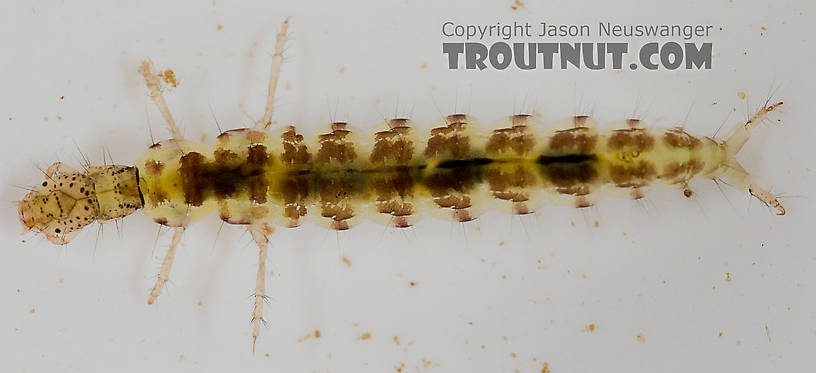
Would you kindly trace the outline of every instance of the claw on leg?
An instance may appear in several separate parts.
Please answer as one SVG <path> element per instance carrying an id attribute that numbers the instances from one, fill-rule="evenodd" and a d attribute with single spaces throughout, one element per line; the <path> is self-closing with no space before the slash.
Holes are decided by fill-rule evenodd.
<path id="1" fill-rule="evenodd" d="M 151 60 L 142 60 L 138 71 L 144 78 L 147 86 L 150 91 L 150 96 L 153 101 L 161 113 L 174 139 L 179 140 L 184 139 L 176 124 L 163 97 L 161 89 L 161 82 L 160 77 L 153 73 L 152 64 Z"/>
<path id="2" fill-rule="evenodd" d="M 186 227 L 179 227 L 175 228 L 173 237 L 169 248 L 162 263 L 162 265 L 156 281 L 150 293 L 147 303 L 152 305 L 160 294 L 162 289 L 169 279 L 171 269 L 175 256 L 175 252 L 184 231 Z"/>
<path id="3" fill-rule="evenodd" d="M 268 235 L 272 233 L 272 228 L 264 223 L 250 225 L 248 229 L 253 239 L 256 243 L 259 249 L 258 267 L 256 281 L 256 286 L 254 294 L 254 306 L 252 316 L 252 334 L 253 354 L 255 350 L 255 346 L 260 330 L 260 326 L 263 321 L 263 305 L 266 297 L 265 288 L 265 264 L 267 256 L 268 242 Z"/>
<path id="4" fill-rule="evenodd" d="M 270 77 L 266 105 L 263 117 L 255 124 L 254 128 L 257 130 L 266 130 L 271 124 L 272 113 L 274 108 L 275 93 L 283 60 L 283 51 L 285 44 L 289 21 L 288 16 L 283 23 L 277 38 L 275 49 L 270 70 Z"/>

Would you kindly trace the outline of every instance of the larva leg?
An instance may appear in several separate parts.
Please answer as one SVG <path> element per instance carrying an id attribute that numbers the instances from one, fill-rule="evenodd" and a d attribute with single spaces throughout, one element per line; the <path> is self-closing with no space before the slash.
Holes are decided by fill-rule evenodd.
<path id="1" fill-rule="evenodd" d="M 275 93 L 283 60 L 283 50 L 285 45 L 288 26 L 289 22 L 288 16 L 283 23 L 277 38 L 275 49 L 270 70 L 270 77 L 266 105 L 263 117 L 255 124 L 254 129 L 259 130 L 266 130 L 271 124 L 272 113 L 274 108 Z"/>
<path id="2" fill-rule="evenodd" d="M 184 231 L 186 227 L 175 227 L 174 234 L 171 243 L 163 261 L 158 277 L 154 286 L 149 295 L 148 304 L 153 304 L 161 292 L 162 289 L 169 279 L 169 276 L 175 255 L 175 252 Z"/>
<path id="3" fill-rule="evenodd" d="M 163 117 L 174 139 L 179 140 L 184 139 L 176 124 L 164 99 L 161 90 L 161 80 L 152 70 L 152 62 L 149 60 L 142 60 L 138 71 L 144 78 L 147 86 L 150 91 L 151 98 L 157 106 Z"/>
<path id="4" fill-rule="evenodd" d="M 260 330 L 260 326 L 263 321 L 263 305 L 266 298 L 265 289 L 265 265 L 267 254 L 268 244 L 268 240 L 267 236 L 271 233 L 272 229 L 267 225 L 262 223 L 260 224 L 252 224 L 247 228 L 259 249 L 259 258 L 256 282 L 256 288 L 254 294 L 254 306 L 252 316 L 252 325 L 253 329 L 252 334 L 253 354 L 255 350 L 255 344 L 259 335 Z"/>

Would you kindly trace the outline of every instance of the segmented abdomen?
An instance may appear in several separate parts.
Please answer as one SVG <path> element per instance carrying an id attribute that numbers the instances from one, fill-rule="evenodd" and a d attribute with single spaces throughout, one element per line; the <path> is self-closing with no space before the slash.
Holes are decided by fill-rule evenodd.
<path id="1" fill-rule="evenodd" d="M 361 214 L 383 219 L 398 228 L 413 225 L 418 212 L 427 210 L 440 212 L 462 222 L 473 220 L 487 203 L 519 215 L 532 212 L 547 200 L 554 200 L 580 207 L 591 206 L 604 190 L 620 191 L 632 198 L 642 198 L 645 187 L 655 184 L 682 187 L 696 175 L 711 173 L 722 165 L 724 155 L 720 143 L 707 137 L 696 138 L 680 129 L 644 129 L 635 121 L 621 122 L 621 129 L 599 132 L 590 117 L 578 116 L 555 124 L 567 129 L 545 131 L 529 115 L 510 116 L 508 126 L 480 136 L 469 117 L 460 114 L 448 116 L 440 127 L 432 129 L 426 141 L 419 141 L 407 119 L 391 119 L 388 129 L 376 133 L 368 140 L 360 143 L 345 123 L 333 123 L 330 131 L 309 143 L 292 126 L 272 135 L 250 129 L 230 130 L 219 135 L 213 148 L 190 142 L 165 141 L 154 145 L 137 161 L 145 213 L 159 223 L 171 226 L 183 226 L 216 210 L 224 221 L 233 224 L 269 222 L 296 227 L 309 212 L 334 229 L 347 230 Z"/>

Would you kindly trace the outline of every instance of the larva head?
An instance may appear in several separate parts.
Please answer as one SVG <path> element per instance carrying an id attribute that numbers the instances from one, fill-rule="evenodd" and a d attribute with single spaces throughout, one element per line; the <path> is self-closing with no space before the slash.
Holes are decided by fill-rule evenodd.
<path id="1" fill-rule="evenodd" d="M 71 241 L 82 228 L 96 221 L 102 222 L 123 217 L 141 208 L 143 202 L 138 185 L 138 172 L 135 167 L 119 166 L 90 166 L 82 173 L 60 163 L 54 163 L 45 173 L 47 178 L 18 202 L 18 212 L 20 220 L 26 230 L 44 234 L 49 241 L 55 244 L 65 244 Z"/>

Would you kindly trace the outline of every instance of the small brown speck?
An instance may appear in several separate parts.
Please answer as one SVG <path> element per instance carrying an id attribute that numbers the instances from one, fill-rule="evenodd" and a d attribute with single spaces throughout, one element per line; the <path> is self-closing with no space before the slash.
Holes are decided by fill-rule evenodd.
<path id="1" fill-rule="evenodd" d="M 178 362 L 184 362 L 182 361 L 186 360 L 186 356 L 184 354 L 180 354 L 178 358 Z"/>
<path id="2" fill-rule="evenodd" d="M 422 366 L 425 370 L 429 370 L 430 368 L 437 367 L 440 365 L 432 361 L 427 359 L 422 359 L 421 362 Z M 419 366 L 419 364 L 417 367 L 418 370 Z"/>
<path id="3" fill-rule="evenodd" d="M 203 301 L 199 300 L 197 302 L 197 306 L 199 307 L 203 307 L 204 305 Z"/>
<path id="4" fill-rule="evenodd" d="M 426 69 L 428 66 L 428 64 L 426 63 L 422 63 L 420 66 L 421 69 Z"/>
<path id="5" fill-rule="evenodd" d="M 514 10 L 517 10 L 525 7 L 525 3 L 523 1 L 519 0 L 515 0 L 512 6 L 510 7 Z"/>
<path id="6" fill-rule="evenodd" d="M 764 327 L 767 338 L 769 343 L 771 342 L 771 339 L 770 330 L 767 324 L 765 324 Z"/>
<path id="7" fill-rule="evenodd" d="M 409 285 L 412 287 L 416 286 L 417 284 L 416 282 L 412 281 L 408 283 L 410 284 Z"/>
<path id="8" fill-rule="evenodd" d="M 725 333 L 721 331 L 718 333 L 718 337 L 722 337 L 724 334 Z"/>
<path id="9" fill-rule="evenodd" d="M 398 336 L 394 336 L 392 339 L 393 341 L 396 345 L 400 345 L 400 340 Z"/>
<path id="10" fill-rule="evenodd" d="M 593 323 L 591 323 L 585 327 L 585 331 L 591 333 L 595 331 L 596 327 L 597 326 Z"/>
<path id="11" fill-rule="evenodd" d="M 341 66 L 338 71 L 339 74 L 343 74 L 345 72 L 346 68 L 345 66 Z"/>
<path id="12" fill-rule="evenodd" d="M 737 92 L 737 95 L 741 100 L 745 100 L 747 95 L 746 94 L 745 92 L 739 91 L 741 92 Z"/>
<path id="13" fill-rule="evenodd" d="M 321 333 L 319 329 L 318 331 L 317 328 L 314 332 L 314 336 L 316 339 L 321 337 Z"/>
<path id="14" fill-rule="evenodd" d="M 35 308 L 31 308 L 29 311 L 29 313 L 34 314 L 36 312 Z"/>
<path id="15" fill-rule="evenodd" d="M 362 333 L 357 339 L 362 340 L 369 340 L 371 337 L 371 333 L 367 332 Z"/>
<path id="16" fill-rule="evenodd" d="M 570 221 L 570 223 L 571 227 L 575 227 L 575 222 L 574 221 Z"/>
<path id="17" fill-rule="evenodd" d="M 62 100 L 66 97 L 63 95 L 61 97 L 60 95 L 60 100 Z"/>
<path id="18" fill-rule="evenodd" d="M 594 227 L 597 228 L 599 227 L 599 221 L 595 220 L 593 224 Z"/>
<path id="19" fill-rule="evenodd" d="M 517 358 L 517 354 L 514 352 L 513 352 L 510 354 L 511 358 Z"/>
<path id="20" fill-rule="evenodd" d="M 64 118 L 62 116 L 58 115 L 57 118 L 58 120 L 62 120 Z"/>
<path id="21" fill-rule="evenodd" d="M 220 24 L 217 25 L 217 30 L 220 31 L 223 29 L 223 26 Z"/>
<path id="22" fill-rule="evenodd" d="M 504 246 L 505 244 L 505 242 L 504 241 L 500 241 L 499 244 L 499 246 Z"/>
<path id="23" fill-rule="evenodd" d="M 643 333 L 639 333 L 636 335 L 636 339 L 638 342 L 645 343 L 646 341 L 645 335 Z"/>
<path id="24" fill-rule="evenodd" d="M 270 354 L 269 353 L 265 353 L 265 357 L 268 358 L 270 357 Z"/>
<path id="25" fill-rule="evenodd" d="M 342 262 L 348 267 L 352 266 L 351 265 L 351 261 L 348 258 L 344 256 L 342 259 Z"/>
<path id="26" fill-rule="evenodd" d="M 546 362 L 544 362 L 542 366 L 541 373 L 551 373 L 549 366 L 550 365 Z"/>
<path id="27" fill-rule="evenodd" d="M 400 362 L 400 364 L 395 366 L 394 367 L 396 372 L 398 373 L 402 373 L 406 371 L 406 365 L 404 362 Z"/>
<path id="28" fill-rule="evenodd" d="M 165 82 L 173 87 L 177 87 L 178 83 L 177 79 L 173 70 L 169 69 L 159 72 L 158 76 L 164 80 Z"/>
<path id="29" fill-rule="evenodd" d="M 764 26 L 762 26 L 761 29 L 763 31 L 767 31 L 767 28 Z"/>
<path id="30" fill-rule="evenodd" d="M 59 278 L 58 281 L 59 285 L 60 284 L 64 283 L 64 279 L 63 278 Z"/>
<path id="31" fill-rule="evenodd" d="M 732 282 L 732 277 L 730 272 L 726 272 L 726 276 L 725 280 L 728 282 Z"/>

